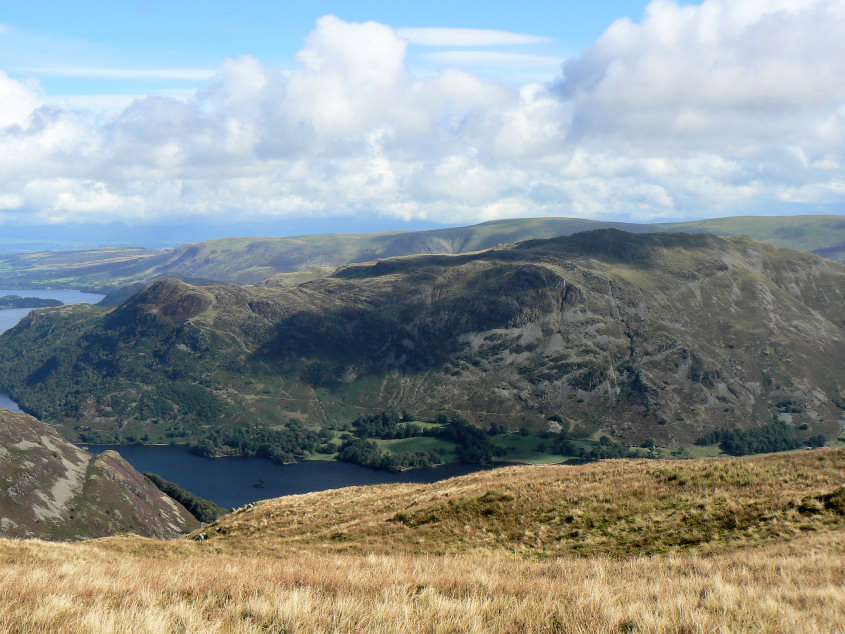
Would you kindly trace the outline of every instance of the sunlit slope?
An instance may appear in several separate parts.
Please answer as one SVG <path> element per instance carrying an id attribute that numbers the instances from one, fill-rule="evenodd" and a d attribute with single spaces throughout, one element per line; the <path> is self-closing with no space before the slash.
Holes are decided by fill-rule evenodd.
<path id="1" fill-rule="evenodd" d="M 511 468 L 423 486 L 396 485 L 347 489 L 261 502 L 206 528 L 206 540 L 161 541 L 125 536 L 78 544 L 1 540 L 0 627 L 10 631 L 115 632 L 207 631 L 370 632 L 710 632 L 714 631 L 833 632 L 841 627 L 845 598 L 842 451 L 827 450 L 738 460 L 611 462 L 581 467 Z"/>
<path id="2" fill-rule="evenodd" d="M 161 277 L 178 276 L 184 279 L 251 284 L 268 280 L 273 283 L 290 285 L 328 275 L 338 266 L 393 256 L 433 253 L 462 253 L 489 248 L 502 243 L 561 236 L 598 228 L 614 228 L 636 233 L 677 231 L 713 233 L 719 235 L 748 235 L 773 245 L 813 252 L 842 262 L 845 258 L 845 216 L 773 216 L 735 217 L 680 223 L 633 223 L 607 222 L 570 218 L 538 218 L 499 220 L 463 227 L 423 231 L 364 234 L 325 234 L 278 238 L 229 238 L 189 244 L 170 250 L 116 249 L 35 253 L 0 256 L 0 285 L 15 287 L 42 286 L 113 290 L 120 286 L 144 283 Z"/>
<path id="3" fill-rule="evenodd" d="M 305 545 L 333 551 L 409 553 L 513 552 L 527 554 L 638 555 L 689 549 L 709 551 L 789 539 L 806 532 L 845 528 L 845 449 L 761 456 L 752 458 L 675 461 L 616 460 L 581 466 L 523 466 L 484 471 L 434 484 L 355 487 L 263 501 L 222 518 L 201 530 L 211 546 L 219 542 L 250 549 L 296 548 Z"/>
<path id="4" fill-rule="evenodd" d="M 66 435 L 108 440 L 130 436 L 152 442 L 201 437 L 227 426 L 286 424 L 291 418 L 319 427 L 354 419 L 361 412 L 393 408 L 428 417 L 454 411 L 485 427 L 492 422 L 544 431 L 552 415 L 562 419 L 564 432 L 577 437 L 603 433 L 638 445 L 651 436 L 667 443 L 690 442 L 716 429 L 765 425 L 776 418 L 796 429 L 836 438 L 845 401 L 845 266 L 810 254 L 776 248 L 748 239 L 682 234 L 636 234 L 602 230 L 460 255 L 411 256 L 346 267 L 330 277 L 293 287 L 194 286 L 172 280 L 154 283 L 115 309 L 81 306 L 37 311 L 0 338 L 0 385 L 25 408 L 62 427 Z"/>
<path id="5" fill-rule="evenodd" d="M 845 215 L 819 215 L 815 216 L 746 216 L 719 218 L 689 222 L 660 224 L 654 225 L 659 231 L 698 231 L 720 235 L 747 235 L 764 242 L 782 247 L 812 252 L 841 262 L 845 261 Z"/>

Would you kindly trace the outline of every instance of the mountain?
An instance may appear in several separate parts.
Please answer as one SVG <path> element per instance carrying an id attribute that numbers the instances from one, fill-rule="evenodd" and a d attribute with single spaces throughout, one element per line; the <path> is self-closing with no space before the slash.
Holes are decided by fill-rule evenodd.
<path id="1" fill-rule="evenodd" d="M 264 428 L 303 434 L 342 427 L 362 413 L 394 408 L 428 420 L 454 412 L 485 428 L 492 423 L 541 431 L 552 428 L 575 438 L 607 436 L 638 445 L 652 437 L 665 444 L 689 443 L 720 430 L 765 426 L 775 420 L 796 432 L 837 437 L 845 403 L 845 266 L 811 254 L 777 248 L 746 238 L 720 238 L 705 234 L 632 234 L 614 230 L 599 230 L 546 240 L 534 240 L 463 255 L 417 255 L 347 266 L 329 277 L 292 287 L 211 285 L 196 286 L 175 280 L 157 281 L 115 308 L 80 305 L 35 311 L 0 337 L 0 390 L 9 392 L 23 409 L 60 426 L 66 437 L 90 442 L 196 440 L 242 447 L 236 430 Z"/>
<path id="2" fill-rule="evenodd" d="M 35 631 L 440 632 L 741 632 L 834 632 L 842 629 L 842 554 L 845 542 L 841 449 L 725 460 L 611 461 L 578 467 L 527 467 L 498 469 L 429 485 L 394 485 L 350 488 L 265 501 L 244 507 L 188 538 L 166 541 L 123 536 L 72 544 L 1 539 L 0 620 L 9 631 Z"/>
<path id="3" fill-rule="evenodd" d="M 0 409 L 0 534 L 6 537 L 36 537 L 65 540 L 87 539 L 127 532 L 153 537 L 175 537 L 197 527 L 198 523 L 185 508 L 164 494 L 113 450 L 93 455 L 67 442 L 50 426 L 30 416 Z"/>
<path id="4" fill-rule="evenodd" d="M 159 251 L 131 248 L 122 248 L 11 254 L 0 256 L 0 285 L 8 287 L 69 287 L 110 292 L 124 286 L 136 291 L 153 280 L 171 276 L 200 283 L 212 281 L 242 284 L 268 283 L 290 285 L 329 275 L 339 266 L 382 258 L 415 254 L 453 254 L 482 250 L 504 243 L 562 236 L 593 229 L 614 228 L 636 233 L 659 232 L 703 232 L 724 235 L 747 235 L 778 246 L 814 252 L 829 258 L 845 261 L 845 216 L 772 216 L 738 217 L 680 223 L 643 224 L 595 221 L 569 218 L 545 218 L 498 220 L 465 227 L 419 231 L 363 234 L 323 234 L 278 238 L 227 238 L 189 244 L 176 248 Z M 125 290 L 110 301 L 112 305 L 127 298 Z"/>

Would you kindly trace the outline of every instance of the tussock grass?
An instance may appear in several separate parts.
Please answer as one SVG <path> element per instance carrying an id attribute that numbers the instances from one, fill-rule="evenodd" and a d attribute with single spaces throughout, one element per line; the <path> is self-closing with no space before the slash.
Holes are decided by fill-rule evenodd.
<path id="1" fill-rule="evenodd" d="M 253 509 L 228 515 L 204 529 L 211 542 L 225 542 L 239 548 L 262 549 L 311 546 L 333 551 L 431 553 L 512 552 L 533 556 L 569 554 L 623 556 L 664 553 L 681 550 L 715 551 L 791 538 L 802 533 L 845 527 L 842 505 L 845 494 L 845 450 L 823 450 L 732 459 L 707 459 L 680 461 L 616 460 L 579 466 L 523 466 L 484 471 L 438 483 L 355 487 L 258 502 Z"/>
<path id="2" fill-rule="evenodd" d="M 267 501 L 228 516 L 205 529 L 210 539 L 166 541 L 124 536 L 71 544 L 0 539 L 0 631 L 21 632 L 607 632 L 836 632 L 845 624 L 845 535 L 842 481 L 844 450 L 829 450 L 741 459 L 682 461 L 615 461 L 579 467 L 511 468 L 466 476 L 433 485 L 394 485 L 354 488 Z M 589 516 L 595 528 L 581 534 L 582 548 L 575 537 L 552 538 L 559 527 L 584 526 Z M 705 528 L 715 534 L 700 542 L 684 542 L 681 538 Z M 646 540 L 656 541 L 660 547 L 642 547 Z M 643 557 L 637 550 L 663 554 Z"/>
<path id="3" fill-rule="evenodd" d="M 706 556 L 690 554 L 622 559 L 567 556 L 541 561 L 510 555 L 423 555 L 341 554 L 293 549 L 279 557 L 219 549 L 211 553 L 191 543 L 173 544 L 135 538 L 108 539 L 84 544 L 0 541 L 0 630 L 14 632 L 265 632 L 716 632 L 721 631 L 834 632 L 845 622 L 845 574 L 842 557 L 845 530 L 831 533 L 806 535 L 787 543 Z"/>

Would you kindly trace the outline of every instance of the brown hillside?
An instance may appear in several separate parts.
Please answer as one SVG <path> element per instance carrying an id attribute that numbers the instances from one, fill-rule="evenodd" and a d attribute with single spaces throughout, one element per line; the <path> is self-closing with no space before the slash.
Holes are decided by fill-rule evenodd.
<path id="1" fill-rule="evenodd" d="M 825 450 L 745 459 L 692 461 L 608 462 L 583 467 L 509 468 L 431 485 L 354 488 L 263 502 L 221 520 L 206 532 L 210 539 L 155 540 L 124 536 L 73 544 L 0 539 L 0 629 L 9 631 L 104 632 L 224 631 L 229 632 L 313 632 L 548 633 L 639 632 L 696 633 L 741 631 L 823 633 L 840 631 L 845 611 L 845 537 L 841 491 L 844 451 Z M 555 514 L 568 526 L 583 531 L 578 539 L 565 536 L 556 556 L 548 547 L 557 529 Z M 641 556 L 629 538 L 643 531 L 665 555 Z M 696 543 L 681 540 L 703 530 L 713 531 L 711 537 Z"/>
<path id="2" fill-rule="evenodd" d="M 9 537 L 41 537 L 51 539 L 84 539 L 128 532 L 154 537 L 175 537 L 197 526 L 198 522 L 179 504 L 159 491 L 153 484 L 135 470 L 117 452 L 109 451 L 94 456 L 65 441 L 49 426 L 29 416 L 0 408 L 0 534 Z"/>
<path id="3" fill-rule="evenodd" d="M 226 516 L 201 530 L 210 548 L 220 543 L 250 550 L 293 549 L 306 546 L 336 552 L 417 553 L 510 552 L 530 555 L 595 554 L 615 556 L 649 554 L 683 550 L 715 551 L 745 545 L 787 540 L 806 532 L 845 529 L 845 450 L 840 449 L 731 459 L 676 461 L 615 460 L 580 466 L 523 466 L 484 471 L 434 484 L 355 487 L 263 501 Z"/>

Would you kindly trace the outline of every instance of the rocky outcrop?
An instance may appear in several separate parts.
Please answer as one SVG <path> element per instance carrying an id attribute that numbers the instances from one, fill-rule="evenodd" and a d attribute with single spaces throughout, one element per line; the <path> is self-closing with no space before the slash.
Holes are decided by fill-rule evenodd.
<path id="1" fill-rule="evenodd" d="M 175 537 L 196 527 L 198 523 L 182 506 L 164 494 L 114 451 L 93 455 L 65 441 L 48 425 L 30 416 L 0 409 L 0 535 L 7 537 L 37 537 L 50 539 L 73 540 L 100 537 L 126 532 L 161 538 Z"/>

